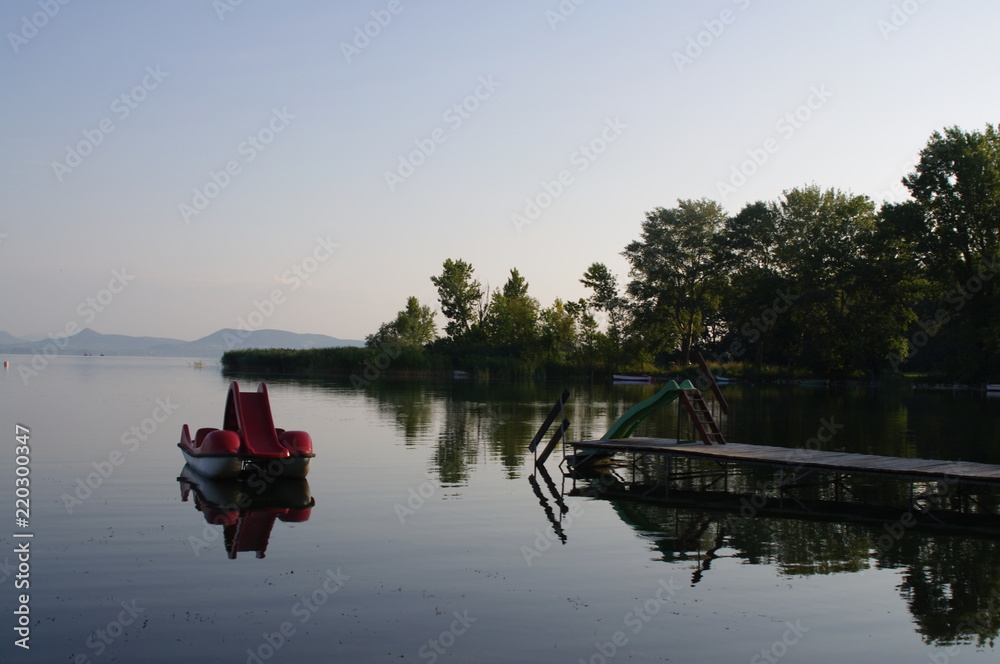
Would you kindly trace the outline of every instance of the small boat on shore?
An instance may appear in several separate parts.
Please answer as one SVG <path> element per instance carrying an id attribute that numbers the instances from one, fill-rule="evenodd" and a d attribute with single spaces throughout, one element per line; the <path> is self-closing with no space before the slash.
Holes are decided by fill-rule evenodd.
<path id="1" fill-rule="evenodd" d="M 183 425 L 179 446 L 188 465 L 202 476 L 214 479 L 234 479 L 247 471 L 256 470 L 272 477 L 305 478 L 314 455 L 311 437 L 305 431 L 288 431 L 274 427 L 266 384 L 261 382 L 255 393 L 241 393 L 237 381 L 232 381 L 227 398 L 222 429 L 200 428 L 192 438 L 188 425 Z"/>
<path id="2" fill-rule="evenodd" d="M 653 383 L 654 381 L 653 377 L 648 375 L 633 375 L 613 374 L 613 381 L 616 383 Z"/>

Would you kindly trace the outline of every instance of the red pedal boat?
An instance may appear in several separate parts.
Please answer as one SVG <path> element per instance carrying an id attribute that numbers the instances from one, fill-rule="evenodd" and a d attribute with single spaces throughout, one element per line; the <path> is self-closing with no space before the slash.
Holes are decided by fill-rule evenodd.
<path id="1" fill-rule="evenodd" d="M 255 393 L 241 393 L 237 381 L 232 381 L 228 392 L 222 429 L 200 428 L 192 439 L 188 425 L 183 425 L 179 446 L 188 465 L 202 476 L 215 479 L 233 479 L 247 471 L 256 469 L 272 477 L 305 478 L 314 455 L 311 437 L 306 432 L 277 429 L 273 423 L 266 384 L 261 382 Z"/>

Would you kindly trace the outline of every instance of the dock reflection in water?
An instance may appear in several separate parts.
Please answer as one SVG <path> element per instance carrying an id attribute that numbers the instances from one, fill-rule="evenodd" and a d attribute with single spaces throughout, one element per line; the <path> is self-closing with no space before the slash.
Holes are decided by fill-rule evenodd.
<path id="1" fill-rule="evenodd" d="M 207 523 L 216 526 L 221 525 L 228 559 L 235 559 L 240 552 L 255 552 L 257 558 L 264 558 L 273 526 L 276 520 L 292 524 L 309 520 L 314 503 L 307 479 L 280 479 L 270 482 L 254 481 L 254 476 L 248 479 L 214 480 L 203 477 L 185 465 L 178 479 L 182 501 L 187 502 L 193 493 L 195 508 L 202 513 Z"/>
<path id="2" fill-rule="evenodd" d="M 714 482 L 697 482 L 713 476 L 712 468 L 690 468 L 684 488 L 665 491 L 654 464 L 643 467 L 641 463 L 567 474 L 566 495 L 608 500 L 620 518 L 646 540 L 657 559 L 670 563 L 689 562 L 692 566 L 691 585 L 700 583 L 716 560 L 729 558 L 753 565 L 773 565 L 789 576 L 811 576 L 885 569 L 900 570 L 899 590 L 925 643 L 940 646 L 964 643 L 992 644 L 1000 631 L 1000 515 L 1000 492 L 994 487 L 936 483 L 917 493 L 907 482 L 881 482 L 877 488 L 862 480 L 848 487 L 811 486 L 812 496 L 783 494 L 780 484 L 755 471 L 729 474 L 724 491 Z M 844 500 L 842 492 L 859 494 L 869 492 L 853 501 Z M 546 513 L 555 528 L 559 518 L 548 508 Z"/>

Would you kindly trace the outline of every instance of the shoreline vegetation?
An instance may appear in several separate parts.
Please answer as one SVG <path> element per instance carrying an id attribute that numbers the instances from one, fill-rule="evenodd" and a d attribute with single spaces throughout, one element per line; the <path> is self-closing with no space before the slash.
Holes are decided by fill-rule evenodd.
<path id="1" fill-rule="evenodd" d="M 679 200 L 675 208 L 647 211 L 639 237 L 620 252 L 630 266 L 625 284 L 603 263 L 593 262 L 579 279 L 590 295 L 575 301 L 558 299 L 545 308 L 529 292 L 529 283 L 515 267 L 501 288 L 482 287 L 470 262 L 449 258 L 430 280 L 438 291 L 438 312 L 409 296 L 404 308 L 365 339 L 366 348 L 228 351 L 221 359 L 225 370 L 317 375 L 344 374 L 360 385 L 386 375 L 447 375 L 456 370 L 496 379 L 611 378 L 611 374 L 685 375 L 699 348 L 719 375 L 756 382 L 802 379 L 827 379 L 871 384 L 942 383 L 979 384 L 1000 382 L 1000 245 L 1000 130 L 989 124 L 983 132 L 967 132 L 956 127 L 933 133 L 912 172 L 901 180 L 910 198 L 878 203 L 868 196 L 810 185 L 786 190 L 778 200 L 749 202 L 734 216 L 713 199 Z M 437 329 L 437 312 L 446 320 L 442 336 Z"/>
<path id="2" fill-rule="evenodd" d="M 380 349 L 353 347 L 335 347 L 305 350 L 285 349 L 253 349 L 228 351 L 220 361 L 226 373 L 317 378 L 348 378 L 354 387 L 365 387 L 380 379 L 424 379 L 453 380 L 459 373 L 462 380 L 525 380 L 612 381 L 615 374 L 652 376 L 656 383 L 682 379 L 696 380 L 700 374 L 694 365 L 684 366 L 673 364 L 663 367 L 616 371 L 606 366 L 567 365 L 548 362 L 539 364 L 522 363 L 500 356 L 477 356 L 473 359 L 404 349 Z M 748 363 L 726 363 L 708 362 L 709 367 L 715 375 L 743 384 L 793 384 L 866 385 L 867 379 L 845 377 L 821 378 L 805 369 L 793 370 L 777 366 L 756 367 Z M 930 389 L 985 390 L 985 383 L 958 383 L 941 377 L 924 374 L 901 374 L 881 377 L 877 384 L 884 386 L 902 386 Z"/>

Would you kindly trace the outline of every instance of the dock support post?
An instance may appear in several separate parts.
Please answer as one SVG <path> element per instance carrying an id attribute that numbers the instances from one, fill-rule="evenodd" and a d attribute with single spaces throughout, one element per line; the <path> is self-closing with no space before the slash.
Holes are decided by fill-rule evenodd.
<path id="1" fill-rule="evenodd" d="M 663 455 L 664 461 L 663 463 L 664 467 L 664 497 L 669 499 L 670 491 L 671 467 L 671 455 L 668 453 Z"/>

